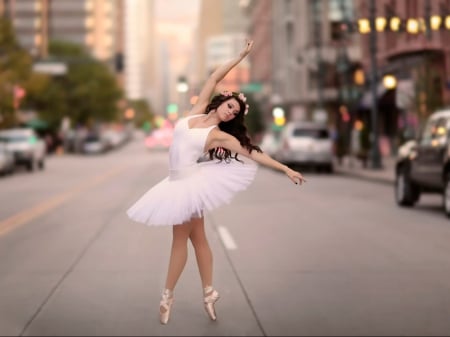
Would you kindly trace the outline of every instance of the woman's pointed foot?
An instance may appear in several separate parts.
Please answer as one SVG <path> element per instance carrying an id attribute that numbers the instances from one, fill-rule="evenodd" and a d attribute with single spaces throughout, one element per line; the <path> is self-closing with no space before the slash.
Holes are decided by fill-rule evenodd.
<path id="1" fill-rule="evenodd" d="M 220 297 L 218 292 L 211 286 L 207 286 L 209 287 L 204 288 L 204 303 L 205 309 L 207 313 L 211 320 L 215 321 L 217 318 L 214 305 Z"/>
<path id="2" fill-rule="evenodd" d="M 167 324 L 169 320 L 172 306 L 174 301 L 173 297 L 173 293 L 172 291 L 168 289 L 164 289 L 160 303 L 160 320 L 161 324 Z"/>

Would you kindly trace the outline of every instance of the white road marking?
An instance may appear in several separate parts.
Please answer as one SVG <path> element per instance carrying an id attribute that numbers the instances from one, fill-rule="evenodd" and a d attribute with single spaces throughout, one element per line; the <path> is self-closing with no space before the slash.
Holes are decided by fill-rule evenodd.
<path id="1" fill-rule="evenodd" d="M 223 243 L 228 250 L 236 250 L 237 248 L 237 246 L 233 238 L 227 228 L 222 226 L 219 226 L 218 229 L 219 235 Z"/>

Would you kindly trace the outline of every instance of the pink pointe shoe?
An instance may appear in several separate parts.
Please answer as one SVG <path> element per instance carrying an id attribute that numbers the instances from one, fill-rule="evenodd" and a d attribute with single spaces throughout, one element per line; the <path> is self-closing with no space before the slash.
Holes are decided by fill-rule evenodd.
<path id="1" fill-rule="evenodd" d="M 168 289 L 164 289 L 160 303 L 160 320 L 161 324 L 167 324 L 169 320 L 172 306 L 174 301 L 173 297 L 173 293 L 172 291 Z"/>
<path id="2" fill-rule="evenodd" d="M 217 319 L 215 310 L 214 305 L 220 297 L 218 292 L 211 286 L 207 286 L 209 287 L 204 288 L 204 303 L 205 309 L 211 320 L 215 321 Z"/>

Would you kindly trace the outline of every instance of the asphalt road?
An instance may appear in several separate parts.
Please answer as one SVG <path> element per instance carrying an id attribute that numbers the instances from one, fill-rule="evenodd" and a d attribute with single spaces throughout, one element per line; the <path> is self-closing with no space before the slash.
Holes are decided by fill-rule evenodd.
<path id="1" fill-rule="evenodd" d="M 49 158 L 45 171 L 32 173 L 23 172 L 0 179 L 0 335 L 82 336 L 107 335 L 259 336 L 298 335 L 449 335 L 450 329 L 450 221 L 444 217 L 439 196 L 425 196 L 414 209 L 402 209 L 395 205 L 391 186 L 335 175 L 304 173 L 308 181 L 303 187 L 296 186 L 280 173 L 260 167 L 255 181 L 248 190 L 239 194 L 231 203 L 206 215 L 207 230 L 214 255 L 214 284 L 221 294 L 217 307 L 218 320 L 211 323 L 203 309 L 201 287 L 192 247 L 187 265 L 176 289 L 172 318 L 167 326 L 160 325 L 158 318 L 160 292 L 163 288 L 170 248 L 171 227 L 151 227 L 131 222 L 124 212 L 140 195 L 167 174 L 167 152 L 148 152 L 138 140 L 117 151 L 99 157 L 65 156 Z"/>

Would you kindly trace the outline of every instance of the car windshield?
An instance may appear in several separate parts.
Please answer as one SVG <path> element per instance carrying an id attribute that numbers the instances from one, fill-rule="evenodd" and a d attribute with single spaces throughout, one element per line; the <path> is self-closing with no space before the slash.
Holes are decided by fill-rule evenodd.
<path id="1" fill-rule="evenodd" d="M 0 136 L 0 142 L 7 142 L 11 143 L 20 142 L 24 142 L 28 141 L 28 138 L 23 136 Z"/>
<path id="2" fill-rule="evenodd" d="M 328 130 L 324 129 L 313 129 L 297 128 L 293 130 L 293 137 L 301 137 L 319 139 L 325 139 L 329 138 L 329 134 Z"/>
<path id="3" fill-rule="evenodd" d="M 91 136 L 87 136 L 85 140 L 85 142 L 99 142 L 100 140 L 100 138 L 96 135 L 89 135 Z"/>

